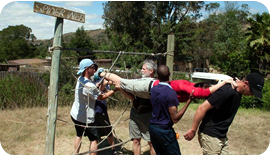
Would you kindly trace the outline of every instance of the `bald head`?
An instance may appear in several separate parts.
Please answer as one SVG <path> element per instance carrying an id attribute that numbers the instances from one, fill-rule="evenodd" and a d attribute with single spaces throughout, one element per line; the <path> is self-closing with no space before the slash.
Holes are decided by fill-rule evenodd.
<path id="1" fill-rule="evenodd" d="M 169 80 L 170 73 L 169 69 L 166 65 L 160 65 L 157 70 L 158 79 L 162 82 L 170 81 Z"/>

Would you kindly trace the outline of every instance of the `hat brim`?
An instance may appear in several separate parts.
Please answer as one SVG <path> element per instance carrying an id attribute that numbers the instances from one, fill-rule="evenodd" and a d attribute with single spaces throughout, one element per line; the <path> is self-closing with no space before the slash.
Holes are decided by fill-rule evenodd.
<path id="1" fill-rule="evenodd" d="M 83 71 L 87 68 L 83 69 L 80 69 L 77 73 L 78 76 L 79 74 L 83 73 Z M 95 63 L 94 63 L 89 66 L 94 65 L 95 65 L 97 69 L 98 67 L 99 66 Z"/>
<path id="2" fill-rule="evenodd" d="M 81 74 L 85 69 L 83 70 L 79 70 L 77 73 L 77 75 Z"/>
<path id="3" fill-rule="evenodd" d="M 251 88 L 252 92 L 254 95 L 255 96 L 259 98 L 262 98 L 262 92 L 255 89 Z"/>

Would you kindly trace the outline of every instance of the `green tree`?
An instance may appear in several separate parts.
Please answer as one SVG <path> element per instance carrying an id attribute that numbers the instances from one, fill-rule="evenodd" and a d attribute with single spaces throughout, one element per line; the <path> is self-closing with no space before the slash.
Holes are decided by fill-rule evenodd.
<path id="1" fill-rule="evenodd" d="M 264 12 L 263 14 L 256 14 L 251 18 L 248 19 L 248 20 L 250 24 L 246 33 L 248 44 L 250 48 L 250 49 L 247 54 L 248 54 L 249 59 L 251 60 L 250 67 L 253 71 L 257 71 L 265 75 L 269 73 L 270 51 L 270 17 L 269 13 Z"/>
<path id="2" fill-rule="evenodd" d="M 35 50 L 35 47 L 31 45 L 28 41 L 30 37 L 32 31 L 31 28 L 27 27 L 23 25 L 18 25 L 14 26 L 9 26 L 8 28 L 4 28 L 1 32 L 0 30 L 0 61 L 7 59 L 7 60 L 21 58 L 27 58 L 34 57 L 33 51 Z"/>
<path id="3" fill-rule="evenodd" d="M 220 4 L 218 3 L 208 3 L 210 4 L 206 4 L 205 7 L 205 11 L 206 11 L 211 15 L 212 14 L 216 14 L 217 10 L 220 6 Z"/>
<path id="4" fill-rule="evenodd" d="M 118 2 L 114 1 L 110 1 L 104 4 L 104 15 L 103 17 L 105 20 L 104 24 L 106 28 L 106 32 L 111 40 L 111 50 L 114 50 L 130 52 L 159 53 L 165 53 L 167 44 L 167 38 L 169 34 L 175 34 L 175 44 L 177 49 L 174 51 L 181 53 L 183 48 L 181 44 L 183 40 L 183 37 L 187 36 L 191 39 L 186 39 L 186 43 L 190 44 L 194 33 L 189 33 L 185 30 L 185 26 L 189 25 L 191 20 L 196 21 L 196 19 L 200 17 L 199 11 L 203 8 L 204 2 L 192 1 L 133 1 L 126 2 L 124 1 Z M 139 62 L 146 57 L 139 56 L 135 56 L 129 59 L 135 60 L 131 62 Z M 189 22 L 182 24 L 181 23 L 187 21 L 185 20 L 189 20 Z M 183 51 L 189 51 L 188 49 Z M 176 37 L 181 36 L 178 38 Z"/>
<path id="5" fill-rule="evenodd" d="M 82 27 L 77 29 L 74 37 L 72 37 L 70 42 L 67 46 L 71 48 L 83 49 L 87 49 L 94 50 L 96 47 L 92 41 L 89 35 L 88 36 L 85 30 L 83 25 Z M 93 53 L 85 52 L 81 51 L 77 51 L 77 53 L 69 51 L 68 50 L 64 56 L 78 56 L 93 55 Z"/>
<path id="6" fill-rule="evenodd" d="M 215 32 L 215 36 L 213 42 L 213 54 L 210 59 L 212 63 L 217 65 L 221 70 L 229 75 L 234 76 L 240 76 L 238 70 L 232 70 L 237 63 L 232 63 L 233 61 L 238 60 L 237 62 L 241 62 L 238 67 L 244 71 L 249 71 L 245 69 L 248 68 L 248 63 L 246 55 L 247 47 L 244 34 L 244 29 L 243 22 L 244 24 L 248 14 L 246 8 L 248 7 L 244 4 L 240 10 L 237 2 L 225 2 L 225 12 L 217 15 L 218 18 L 215 18 L 219 28 Z M 246 74 L 246 72 L 241 72 L 241 74 Z M 233 57 L 236 56 L 236 58 Z"/>
<path id="7" fill-rule="evenodd" d="M 31 41 L 33 42 L 37 39 L 34 34 L 31 34 L 30 37 Z"/>

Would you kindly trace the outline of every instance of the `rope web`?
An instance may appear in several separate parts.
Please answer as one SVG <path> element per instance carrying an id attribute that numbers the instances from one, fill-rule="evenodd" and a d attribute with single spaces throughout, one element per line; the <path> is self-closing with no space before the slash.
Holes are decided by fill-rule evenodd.
<path id="1" fill-rule="evenodd" d="M 120 121 L 120 120 L 123 116 L 125 112 L 129 106 L 130 104 L 130 100 L 129 102 L 120 116 L 117 120 L 113 125 L 103 126 L 88 126 L 88 123 L 86 123 L 86 126 L 68 122 L 59 118 L 56 119 L 67 124 L 74 126 L 80 126 L 84 128 L 84 130 L 83 134 L 84 135 L 87 128 L 107 128 L 112 127 L 111 131 L 95 146 L 90 146 L 92 147 L 88 149 L 90 150 L 80 153 L 76 153 L 78 149 L 81 145 L 83 140 L 83 135 L 77 149 L 71 154 L 76 155 L 80 155 L 92 153 L 101 151 L 112 148 L 114 147 L 123 145 L 133 140 L 131 139 L 127 139 L 127 140 L 122 142 L 118 139 L 116 134 L 114 131 L 115 126 L 128 120 L 129 120 L 129 118 L 125 119 L 126 120 Z M 105 141 L 112 132 L 114 133 L 114 137 L 117 139 L 118 143 L 115 144 L 110 146 L 97 149 L 98 150 L 91 151 L 91 149 L 98 146 Z M 84 89 L 82 88 L 87 87 L 74 75 L 75 74 L 71 72 L 72 76 L 76 79 L 76 81 L 80 82 L 80 84 L 84 87 L 81 87 L 77 89 L 73 89 L 72 91 L 75 91 L 79 89 Z M 120 51 L 117 57 L 109 69 L 108 71 L 109 73 L 120 56 L 123 52 Z M 88 95 L 88 103 L 84 106 L 86 106 L 86 112 L 90 106 L 90 97 L 92 97 L 89 93 Z M 105 94 L 101 90 L 100 93 L 105 95 L 110 99 L 114 100 L 115 101 L 119 101 Z M 105 76 L 98 82 L 100 83 L 103 81 Z M 87 112 L 86 115 L 86 119 L 87 121 L 88 114 Z M 49 50 L 54 50 L 54 48 L 50 48 Z M 64 67 L 66 67 L 67 69 L 67 67 L 63 62 Z M 58 47 L 56 48 L 60 48 L 62 47 Z M 96 88 L 98 89 L 97 86 Z M 93 97 L 92 99 L 94 100 Z"/>
<path id="2" fill-rule="evenodd" d="M 105 128 L 112 127 L 112 129 L 108 135 L 106 135 L 104 139 L 99 142 L 96 146 L 90 146 L 92 147 L 88 149 L 90 150 L 81 153 L 75 153 L 81 144 L 84 136 L 83 135 L 82 137 L 80 143 L 77 148 L 73 153 L 73 155 L 80 155 L 92 153 L 102 151 L 114 147 L 118 146 L 123 145 L 133 140 L 131 139 L 127 139 L 126 141 L 120 142 L 120 141 L 117 137 L 114 131 L 115 126 L 128 120 L 129 120 L 129 118 L 125 119 L 126 120 L 120 121 L 120 120 L 129 106 L 130 104 L 130 100 L 129 102 L 124 110 L 120 116 L 115 123 L 116 124 L 105 126 L 88 126 L 88 123 L 86 123 L 86 126 L 81 125 L 73 123 L 57 118 L 59 121 L 69 124 L 69 125 L 78 126 L 84 127 L 84 131 L 83 134 L 84 135 L 86 129 L 89 128 Z M 161 53 L 143 53 L 129 52 L 119 51 L 121 52 L 113 51 L 105 51 L 93 50 L 85 49 L 67 48 L 63 48 L 60 46 L 55 46 L 47 48 L 49 53 L 50 51 L 50 53 L 57 49 L 58 50 L 70 50 L 81 51 L 99 53 L 118 53 L 118 55 L 115 60 L 111 66 L 108 71 L 109 72 L 110 72 L 116 62 L 119 58 L 121 54 L 138 55 L 146 55 L 149 57 L 157 56 L 161 55 L 162 56 L 171 55 L 167 53 L 169 52 Z M 91 150 L 93 147 L 97 147 L 99 145 L 105 140 L 109 137 L 108 136 L 113 132 L 115 137 L 119 143 L 116 144 L 111 146 L 105 147 L 92 151 Z M 83 87 L 77 88 L 80 89 L 84 89 L 82 88 L 86 87 L 71 71 L 72 76 L 76 79 L 77 82 L 78 80 Z M 119 101 L 107 95 L 106 94 L 100 91 L 100 93 L 105 95 L 110 99 L 114 100 L 115 101 Z M 90 97 L 88 93 L 88 102 L 86 109 L 87 111 L 89 107 L 89 99 Z M 106 72 L 102 79 L 98 82 L 100 83 L 103 82 L 104 78 L 107 73 L 107 72 Z M 126 64 L 125 60 L 123 60 L 124 66 L 126 66 Z M 73 89 L 72 91 L 76 91 L 78 89 Z M 86 119 L 87 121 L 87 117 L 88 113 L 86 113 Z M 68 67 L 63 63 L 66 68 Z"/>

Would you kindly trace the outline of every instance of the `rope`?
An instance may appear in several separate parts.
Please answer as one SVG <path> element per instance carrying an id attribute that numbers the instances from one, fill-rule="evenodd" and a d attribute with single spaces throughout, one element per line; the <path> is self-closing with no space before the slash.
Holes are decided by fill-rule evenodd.
<path id="1" fill-rule="evenodd" d="M 94 146 L 89 149 L 90 150 L 84 153 L 92 153 L 92 151 L 90 151 L 91 149 L 92 148 L 100 145 L 103 141 L 107 139 L 107 137 L 111 134 L 114 129 L 114 128 L 118 123 L 120 119 L 121 119 L 125 112 L 130 103 L 130 100 L 128 104 L 122 113 L 121 115 L 116 122 L 112 127 L 112 129 L 108 135 L 107 133 L 107 136 L 95 146 Z M 108 148 L 106 149 L 111 148 L 119 145 L 114 145 L 110 147 L 105 147 Z M 96 149 L 94 152 L 98 152 Z"/>
<path id="2" fill-rule="evenodd" d="M 101 144 L 112 132 L 113 130 L 114 132 L 114 128 L 118 123 L 119 125 L 119 122 L 127 108 L 129 104 L 127 106 L 121 115 L 116 122 L 112 127 L 112 129 L 108 135 L 100 142 L 95 146 L 94 147 L 95 147 Z M 91 152 L 96 152 L 111 148 L 117 146 L 124 144 L 131 140 L 133 139 L 131 139 L 124 142 L 111 146 L 101 149 L 99 149 Z M 86 123 L 86 126 L 84 128 L 83 136 L 85 133 L 86 128 L 100 128 L 111 127 L 109 126 L 88 126 L 88 123 Z M 121 53 L 125 53 L 120 51 L 117 57 L 112 65 L 109 70 L 110 71 L 118 59 L 121 54 Z M 73 153 L 74 155 L 80 147 L 82 143 L 83 137 L 82 135 L 82 137 L 79 144 Z M 80 89 L 86 86 L 71 72 L 72 76 L 84 86 L 80 88 L 78 89 Z M 53 51 L 55 49 L 61 49 L 61 47 L 59 46 L 54 46 L 51 48 L 49 48 L 49 51 Z M 84 105 L 87 106 L 86 109 L 87 111 L 90 106 L 89 105 L 89 97 L 94 98 L 91 96 L 89 96 L 91 94 L 88 94 L 88 100 L 88 104 Z M 107 73 L 106 72 L 103 78 L 100 80 L 100 84 L 104 79 L 104 78 L 105 77 Z M 89 153 L 92 151 L 90 151 L 93 147 L 92 148 L 88 149 L 90 150 L 81 154 Z M 56 120 L 60 120 L 69 124 L 68 122 L 60 119 L 56 118 Z M 86 121 L 88 117 L 88 112 L 86 115 Z M 66 68 L 68 67 L 63 63 Z M 110 98 L 109 96 L 108 96 L 104 93 L 106 96 Z M 79 125 L 77 124 L 72 124 L 75 125 Z M 84 126 L 80 125 L 78 126 L 82 126 L 82 127 Z M 103 93 L 102 91 L 101 93 Z M 130 104 L 130 101 L 129 102 Z"/>
<path id="3" fill-rule="evenodd" d="M 48 47 L 48 52 L 51 53 L 55 50 L 61 50 L 62 48 L 62 46 L 54 45 L 52 47 Z"/>
<path id="4" fill-rule="evenodd" d="M 116 51 L 105 51 L 95 50 L 85 49 L 69 48 L 63 48 L 60 50 L 65 50 L 80 51 L 88 52 L 97 53 L 108 53 L 117 54 L 120 52 Z M 146 53 L 130 52 L 122 52 L 122 54 L 133 55 L 142 55 L 157 56 L 161 55 L 164 56 L 169 55 L 173 56 L 174 55 L 168 54 L 170 52 L 160 53 Z M 174 51 L 169 51 L 172 52 Z"/>
<path id="5" fill-rule="evenodd" d="M 77 89 L 75 89 L 71 90 L 74 91 L 80 89 L 81 89 L 86 86 L 80 81 L 78 79 L 74 74 L 74 72 L 73 74 L 70 70 L 71 75 L 77 80 L 75 81 L 79 81 L 80 83 L 83 87 L 81 87 Z M 115 101 L 119 101 L 107 95 L 103 92 L 98 89 L 98 91 L 102 94 L 103 94 L 109 98 L 110 99 L 114 100 Z M 66 67 L 64 68 L 68 68 L 65 64 L 64 62 L 63 65 Z M 97 88 L 97 87 L 96 86 L 96 88 Z"/>
<path id="6" fill-rule="evenodd" d="M 110 72 L 112 68 L 118 59 L 121 54 L 121 53 L 125 53 L 120 51 L 117 57 L 109 69 L 108 72 Z M 103 81 L 107 73 L 107 71 L 104 76 L 104 77 L 101 77 L 103 78 L 99 81 L 99 85 L 102 81 L 103 83 Z"/>
<path id="7" fill-rule="evenodd" d="M 112 125 L 104 126 L 91 126 L 85 127 L 87 126 L 77 124 L 71 123 L 67 121 L 63 120 L 59 118 L 57 118 L 57 120 L 65 123 L 73 126 L 80 126 L 86 128 L 105 128 L 114 127 Z M 122 123 L 130 119 L 128 118 L 116 124 L 117 125 Z M 24 123 L 25 124 L 30 122 L 16 122 L 19 123 Z M 6 121 L 8 121 L 7 119 Z"/>
<path id="8" fill-rule="evenodd" d="M 134 139 L 129 139 L 123 142 L 119 143 L 118 143 L 113 146 L 110 146 L 99 149 L 92 151 L 89 150 L 89 151 L 84 152 L 76 154 L 77 155 L 82 155 L 86 154 L 93 153 L 101 151 L 112 148 L 113 147 L 122 145 L 128 143 L 128 142 L 133 140 Z"/>

